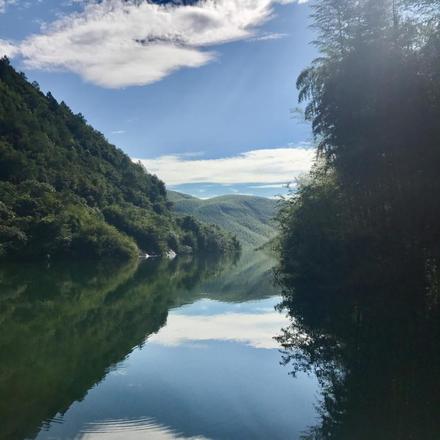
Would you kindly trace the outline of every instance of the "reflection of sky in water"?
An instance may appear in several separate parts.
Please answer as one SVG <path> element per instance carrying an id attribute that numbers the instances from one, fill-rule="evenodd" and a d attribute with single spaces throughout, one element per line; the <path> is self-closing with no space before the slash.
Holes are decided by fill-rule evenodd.
<path id="1" fill-rule="evenodd" d="M 150 343 L 173 346 L 189 343 L 200 342 L 206 342 L 211 340 L 240 342 L 256 348 L 278 348 L 278 344 L 273 338 L 283 326 L 287 326 L 287 321 L 284 316 L 274 310 L 274 306 L 278 301 L 273 298 L 265 300 L 236 304 L 228 304 L 216 301 L 206 300 L 199 301 L 190 306 L 186 306 L 175 312 L 171 312 L 168 319 L 167 325 L 156 334 L 149 338 Z"/>
<path id="2" fill-rule="evenodd" d="M 273 297 L 262 300 L 258 300 L 236 303 L 229 303 L 207 299 L 200 300 L 194 303 L 180 307 L 171 311 L 169 315 L 185 315 L 189 316 L 194 315 L 212 315 L 224 313 L 249 313 L 256 314 L 261 313 L 274 312 L 275 307 L 280 301 L 279 297 Z"/>
<path id="3" fill-rule="evenodd" d="M 61 423 L 52 423 L 47 431 L 40 432 L 39 439 L 58 438 L 81 438 L 91 440 L 112 439 L 177 439 L 182 438 L 215 439 L 296 439 L 314 421 L 315 413 L 313 406 L 317 384 L 315 378 L 300 374 L 294 379 L 288 375 L 288 370 L 280 365 L 281 356 L 273 338 L 286 323 L 284 316 L 273 309 L 279 297 L 244 303 L 225 303 L 205 299 L 170 311 L 166 325 L 156 334 L 149 337 L 142 348 L 137 348 L 100 383 L 91 389 L 83 401 L 74 403 L 64 416 Z"/>

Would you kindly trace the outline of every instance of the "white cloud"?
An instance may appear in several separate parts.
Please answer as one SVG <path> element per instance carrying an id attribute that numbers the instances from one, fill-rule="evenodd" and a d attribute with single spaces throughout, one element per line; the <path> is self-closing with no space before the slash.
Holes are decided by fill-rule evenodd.
<path id="1" fill-rule="evenodd" d="M 216 53 L 206 48 L 228 42 L 257 36 L 257 27 L 272 17 L 274 5 L 292 3 L 296 0 L 200 0 L 192 5 L 158 5 L 145 0 L 104 0 L 86 3 L 82 12 L 69 15 L 42 29 L 41 33 L 28 38 L 16 45 L 15 52 L 8 48 L 10 56 L 20 54 L 28 68 L 72 71 L 87 81 L 110 88 L 149 84 L 158 81 L 178 69 L 186 67 L 199 67 L 208 63 L 216 58 Z M 276 34 L 262 38 L 274 38 Z"/>
<path id="2" fill-rule="evenodd" d="M 201 159 L 193 160 L 177 155 L 164 156 L 153 159 L 132 159 L 142 163 L 148 171 L 155 174 L 169 185 L 176 185 L 192 183 L 211 183 L 232 184 L 245 183 L 278 184 L 290 182 L 310 169 L 315 155 L 314 150 L 309 148 L 273 148 L 248 151 L 235 156 L 216 159 Z"/>
<path id="3" fill-rule="evenodd" d="M 0 58 L 4 56 L 13 57 L 19 52 L 19 50 L 12 42 L 5 40 L 0 39 Z"/>

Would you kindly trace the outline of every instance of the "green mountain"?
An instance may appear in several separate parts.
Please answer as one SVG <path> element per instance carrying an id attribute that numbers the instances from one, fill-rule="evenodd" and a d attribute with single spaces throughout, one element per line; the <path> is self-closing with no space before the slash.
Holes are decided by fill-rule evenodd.
<path id="1" fill-rule="evenodd" d="M 276 213 L 277 203 L 275 200 L 260 197 L 239 195 L 227 195 L 204 200 L 184 194 L 172 191 L 168 191 L 168 198 L 173 203 L 175 211 L 182 215 L 192 215 L 200 221 L 216 225 L 235 235 L 245 248 L 255 248 L 263 245 L 270 240 L 276 235 L 275 225 L 273 219 Z"/>
<path id="2" fill-rule="evenodd" d="M 107 142 L 103 135 L 88 125 L 81 114 L 74 114 L 64 102 L 58 103 L 50 93 L 44 96 L 36 83 L 30 84 L 24 75 L 15 71 L 6 57 L 0 60 L 0 257 L 21 258 L 35 258 L 48 256 L 70 256 L 91 258 L 114 257 L 125 259 L 136 255 L 141 251 L 157 254 L 165 253 L 169 248 L 181 252 L 195 252 L 200 251 L 221 252 L 238 250 L 238 243 L 235 238 L 215 227 L 204 225 L 189 216 L 181 217 L 172 213 L 163 182 L 148 173 L 140 164 L 136 164 L 123 152 Z"/>

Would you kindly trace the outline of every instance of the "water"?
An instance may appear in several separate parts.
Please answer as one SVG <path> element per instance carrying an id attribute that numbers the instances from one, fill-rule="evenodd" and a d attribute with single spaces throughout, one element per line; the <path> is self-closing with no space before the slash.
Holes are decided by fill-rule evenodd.
<path id="1" fill-rule="evenodd" d="M 291 321 L 273 308 L 280 302 L 279 292 L 273 285 L 271 269 L 273 261 L 260 252 L 243 255 L 240 261 L 178 258 L 171 262 L 151 261 L 119 267 L 108 264 L 44 265 L 9 266 L 0 270 L 0 420 L 0 437 L 7 439 L 35 438 L 40 439 L 296 439 L 317 421 L 316 406 L 319 385 L 315 374 L 299 372 L 293 379 L 283 364 L 279 343 L 274 339 Z"/>
<path id="2" fill-rule="evenodd" d="M 262 253 L 250 253 L 237 260 L 176 258 L 173 262 L 156 260 L 122 266 L 84 263 L 72 264 L 8 265 L 0 268 L 0 439 L 179 439 L 436 440 L 440 438 L 440 275 L 437 263 L 416 257 L 359 258 L 356 271 L 325 271 L 318 267 L 313 276 L 288 278 L 281 293 L 274 285 L 271 269 L 274 262 Z"/>
<path id="3" fill-rule="evenodd" d="M 296 260 L 296 267 L 309 269 L 283 275 L 283 303 L 291 317 L 291 323 L 277 340 L 284 346 L 283 362 L 293 373 L 307 371 L 315 373 L 320 385 L 318 399 L 319 417 L 303 437 L 308 440 L 440 440 L 440 260 L 426 257 L 426 253 L 393 246 L 384 246 L 372 253 L 359 248 L 350 263 L 343 259 L 326 264 L 311 264 L 318 256 L 308 253 L 301 254 L 302 261 Z"/>

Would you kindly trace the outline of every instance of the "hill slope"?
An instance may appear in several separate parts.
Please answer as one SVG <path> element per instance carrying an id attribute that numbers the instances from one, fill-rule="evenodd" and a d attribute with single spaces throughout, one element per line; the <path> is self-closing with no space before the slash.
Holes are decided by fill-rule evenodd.
<path id="1" fill-rule="evenodd" d="M 251 248 L 259 247 L 274 237 L 276 233 L 273 218 L 276 212 L 277 201 L 261 197 L 238 195 L 227 195 L 204 200 L 176 192 L 168 191 L 168 198 L 174 204 L 174 208 L 177 213 L 184 215 L 191 215 L 199 220 L 210 224 L 214 224 L 232 233 L 237 237 L 244 247 Z"/>
<path id="2" fill-rule="evenodd" d="M 88 125 L 81 114 L 74 115 L 64 102 L 58 103 L 50 93 L 44 95 L 36 84 L 30 84 L 23 75 L 14 70 L 7 59 L 0 60 L 0 257 L 31 258 L 54 255 L 100 258 L 106 256 L 124 258 L 135 256 L 141 249 L 150 253 L 162 253 L 171 248 L 178 251 L 199 250 L 217 252 L 236 249 L 236 240 L 217 229 L 203 225 L 189 217 L 179 218 L 171 211 L 164 184 L 156 177 L 148 174 L 140 164 L 134 164 L 126 154 L 107 142 L 103 135 Z"/>

